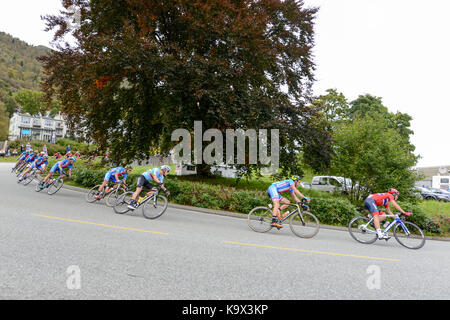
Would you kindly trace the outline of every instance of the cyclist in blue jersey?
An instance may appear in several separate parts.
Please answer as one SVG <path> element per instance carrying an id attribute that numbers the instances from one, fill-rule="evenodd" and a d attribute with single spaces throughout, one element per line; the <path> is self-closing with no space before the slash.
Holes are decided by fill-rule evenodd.
<path id="1" fill-rule="evenodd" d="M 61 176 L 65 177 L 67 176 L 65 170 L 65 169 L 68 170 L 70 179 L 72 177 L 71 173 L 73 168 L 74 163 L 77 162 L 75 158 L 72 157 L 68 159 L 65 159 L 56 163 L 51 169 L 49 173 L 39 185 L 41 189 L 43 189 L 47 187 L 52 182 L 48 182 L 55 172 L 59 172 Z"/>
<path id="2" fill-rule="evenodd" d="M 125 183 L 128 175 L 132 170 L 132 168 L 128 167 L 127 168 L 121 167 L 117 167 L 108 171 L 101 186 L 100 186 L 98 190 L 100 194 L 107 185 L 110 181 L 111 181 L 116 184 Z M 95 196 L 99 200 L 101 199 L 100 195 Z M 111 190 L 107 188 L 106 191 L 107 193 Z"/>
<path id="3" fill-rule="evenodd" d="M 21 165 L 20 165 L 18 169 L 19 171 L 21 170 L 28 165 L 33 162 L 37 159 L 37 155 L 33 150 L 29 150 L 31 151 L 26 155 L 24 160 L 23 160 Z"/>
<path id="4" fill-rule="evenodd" d="M 170 166 L 165 165 L 160 168 L 155 168 L 147 171 L 142 174 L 138 179 L 137 184 L 137 188 L 135 192 L 132 197 L 132 200 L 128 206 L 129 210 L 135 210 L 138 205 L 136 200 L 144 187 L 150 190 L 147 194 L 148 197 L 153 193 L 156 186 L 151 183 L 152 182 L 159 184 L 168 197 L 171 193 L 165 188 L 163 183 L 164 181 L 164 177 L 168 175 L 170 171 Z"/>
<path id="5" fill-rule="evenodd" d="M 289 179 L 273 183 L 268 189 L 267 192 L 273 203 L 273 213 L 272 226 L 280 229 L 284 227 L 277 221 L 290 213 L 286 213 L 281 217 L 281 211 L 285 209 L 289 206 L 290 202 L 289 200 L 281 196 L 280 193 L 287 192 L 289 191 L 294 198 L 297 203 L 302 201 L 297 197 L 297 195 L 303 199 L 310 201 L 310 199 L 302 194 L 297 188 L 301 182 L 301 178 L 295 174 L 291 179 Z"/>
<path id="6" fill-rule="evenodd" d="M 45 152 L 41 152 L 38 157 L 33 163 L 29 165 L 28 169 L 25 171 L 19 179 L 19 183 L 27 178 L 32 170 L 35 168 L 37 169 L 39 173 L 43 173 L 46 169 L 48 165 L 48 156 Z"/>
<path id="7" fill-rule="evenodd" d="M 15 166 L 13 169 L 14 170 L 15 168 L 19 168 L 20 165 L 23 164 L 23 163 L 27 157 L 29 153 L 28 151 L 23 151 L 25 152 L 22 152 L 20 156 L 19 156 Z"/>

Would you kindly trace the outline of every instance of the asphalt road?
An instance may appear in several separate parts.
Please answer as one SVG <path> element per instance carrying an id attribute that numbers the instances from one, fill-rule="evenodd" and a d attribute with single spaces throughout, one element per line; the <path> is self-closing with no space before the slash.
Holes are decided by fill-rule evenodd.
<path id="1" fill-rule="evenodd" d="M 26 187 L 17 184 L 15 176 L 9 173 L 12 164 L 0 163 L 0 299 L 145 299 L 194 300 L 203 299 L 238 300 L 294 299 L 450 299 L 450 242 L 428 240 L 421 250 L 410 250 L 400 246 L 393 238 L 388 242 L 380 241 L 370 245 L 358 244 L 346 232 L 322 229 L 316 237 L 308 240 L 295 237 L 288 228 L 263 234 L 255 233 L 248 228 L 246 220 L 171 208 L 158 220 L 146 220 L 139 210 L 132 214 L 118 215 L 103 204 L 87 204 L 81 192 L 62 189 L 54 196 L 34 192 L 34 182 Z"/>

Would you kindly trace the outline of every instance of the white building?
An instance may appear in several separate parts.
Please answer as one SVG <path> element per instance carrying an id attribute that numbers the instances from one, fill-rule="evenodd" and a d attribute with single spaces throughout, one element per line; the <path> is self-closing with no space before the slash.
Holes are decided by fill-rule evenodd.
<path id="1" fill-rule="evenodd" d="M 9 140 L 12 141 L 19 139 L 38 140 L 48 142 L 55 141 L 66 136 L 67 132 L 67 128 L 66 123 L 61 114 L 57 114 L 56 116 L 52 117 L 48 114 L 45 116 L 36 115 L 32 116 L 28 114 L 19 112 L 14 114 L 10 120 L 9 133 Z"/>

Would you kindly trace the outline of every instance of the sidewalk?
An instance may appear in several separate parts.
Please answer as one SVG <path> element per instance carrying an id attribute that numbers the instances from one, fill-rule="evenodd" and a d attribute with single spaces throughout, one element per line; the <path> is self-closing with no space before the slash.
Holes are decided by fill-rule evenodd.
<path id="1" fill-rule="evenodd" d="M 168 207 L 171 208 L 190 211 L 199 212 L 207 214 L 217 215 L 230 217 L 235 218 L 243 219 L 247 219 L 247 215 L 245 214 L 231 212 L 219 210 L 210 209 L 198 207 L 189 206 L 171 203 L 168 203 Z M 320 224 L 320 228 L 323 229 L 342 231 L 348 232 L 348 229 L 345 227 L 335 226 Z M 64 185 L 63 188 L 83 193 L 87 193 L 88 190 L 81 188 L 72 186 Z M 427 240 L 450 241 L 450 238 L 429 236 L 425 236 Z"/>

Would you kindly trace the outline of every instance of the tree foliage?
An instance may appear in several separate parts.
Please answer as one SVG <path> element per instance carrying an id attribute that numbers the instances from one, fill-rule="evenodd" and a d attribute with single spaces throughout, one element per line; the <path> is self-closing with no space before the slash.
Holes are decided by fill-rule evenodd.
<path id="1" fill-rule="evenodd" d="M 6 107 L 2 101 L 0 101 L 0 141 L 6 140 L 8 136 L 9 130 L 9 115 L 6 109 Z"/>
<path id="2" fill-rule="evenodd" d="M 382 115 L 372 115 L 358 115 L 351 121 L 339 124 L 334 134 L 334 154 L 331 165 L 331 173 L 352 179 L 355 184 L 350 196 L 355 201 L 362 200 L 362 197 L 372 193 L 385 192 L 390 188 L 396 188 L 404 195 L 410 194 L 410 188 L 414 186 L 415 174 L 412 168 L 418 159 L 410 150 L 409 145 L 405 144 L 400 133 L 390 127 Z"/>
<path id="3" fill-rule="evenodd" d="M 81 27 L 73 33 L 78 43 L 74 48 L 63 42 L 64 36 L 71 31 L 67 23 L 69 13 L 46 17 L 48 30 L 56 29 L 55 40 L 60 42 L 58 50 L 41 59 L 45 65 L 44 89 L 49 98 L 56 96 L 62 103 L 72 126 L 96 141 L 102 149 L 110 148 L 115 159 L 133 159 L 155 147 L 167 150 L 172 147 L 169 136 L 174 129 L 184 128 L 192 131 L 196 120 L 201 120 L 204 128 L 217 128 L 223 132 L 227 129 L 280 129 L 281 166 L 286 171 L 296 170 L 292 157 L 300 147 L 313 139 L 317 132 L 305 129 L 306 122 L 315 115 L 306 105 L 310 98 L 314 66 L 310 52 L 314 44 L 313 23 L 317 8 L 304 8 L 303 1 L 285 0 L 212 0 L 208 1 L 198 0 L 145 1 L 141 0 L 75 0 L 62 2 L 67 6 L 76 5 L 81 11 Z"/>

